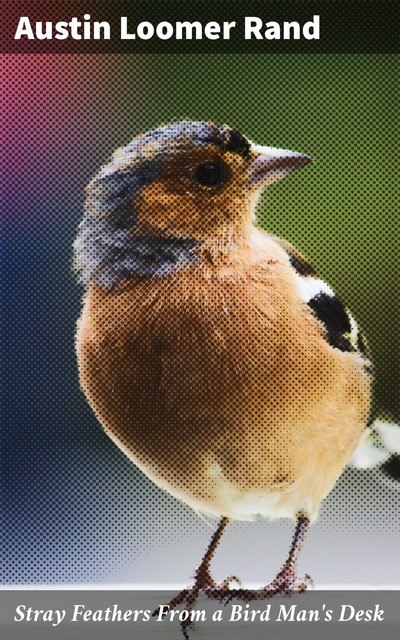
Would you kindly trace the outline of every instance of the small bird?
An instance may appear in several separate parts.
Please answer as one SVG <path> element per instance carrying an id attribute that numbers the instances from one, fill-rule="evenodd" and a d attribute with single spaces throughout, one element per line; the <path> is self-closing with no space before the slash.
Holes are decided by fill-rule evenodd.
<path id="1" fill-rule="evenodd" d="M 81 386 L 106 433 L 146 475 L 160 487 L 200 512 L 222 518 L 194 578 L 194 584 L 180 593 L 169 605 L 193 607 L 200 590 L 210 597 L 251 601 L 307 588 L 307 578 L 297 578 L 296 563 L 309 524 L 317 517 L 319 506 L 350 459 L 365 428 L 370 410 L 370 368 L 364 341 L 351 314 L 301 254 L 287 243 L 255 226 L 255 208 L 263 188 L 313 161 L 302 153 L 253 144 L 235 129 L 206 122 L 183 121 L 166 125 L 139 136 L 118 151 L 88 184 L 85 212 L 75 243 L 75 262 L 86 289 L 83 310 L 78 324 L 77 349 Z M 210 563 L 225 528 L 231 519 L 251 519 L 256 516 L 292 518 L 298 522 L 289 554 L 274 581 L 260 590 L 232 588 L 233 575 L 218 585 L 210 575 Z M 183 622 L 183 633 L 188 639 L 188 629 Z"/>

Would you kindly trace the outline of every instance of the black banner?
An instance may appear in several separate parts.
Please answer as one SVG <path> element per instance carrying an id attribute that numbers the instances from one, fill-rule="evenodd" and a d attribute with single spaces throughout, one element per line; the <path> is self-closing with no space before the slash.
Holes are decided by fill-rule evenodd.
<path id="1" fill-rule="evenodd" d="M 2 14 L 0 30 L 0 52 L 5 53 L 259 53 L 393 53 L 398 50 L 398 23 L 399 3 L 392 0 L 328 0 L 317 2 L 310 0 L 298 1 L 266 0 L 233 0 L 192 2 L 111 0 L 63 1 L 55 3 L 50 0 L 2 1 Z"/>

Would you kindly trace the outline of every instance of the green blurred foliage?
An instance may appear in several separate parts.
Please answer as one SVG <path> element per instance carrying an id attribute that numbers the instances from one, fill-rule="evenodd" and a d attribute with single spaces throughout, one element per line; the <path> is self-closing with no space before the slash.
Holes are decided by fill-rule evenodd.
<path id="1" fill-rule="evenodd" d="M 143 83 L 147 100 L 147 110 L 135 113 L 134 134 L 159 124 L 181 119 L 208 120 L 236 127 L 254 142 L 306 152 L 314 157 L 316 163 L 267 189 L 259 205 L 258 220 L 262 227 L 290 241 L 308 257 L 321 276 L 327 280 L 352 311 L 366 335 L 375 369 L 376 408 L 393 416 L 399 415 L 399 349 L 398 328 L 399 306 L 399 220 L 397 212 L 399 189 L 396 173 L 398 148 L 396 57 L 391 55 L 301 55 L 245 54 L 195 55 L 171 54 L 145 57 Z M 140 68 L 143 57 L 135 60 Z"/>

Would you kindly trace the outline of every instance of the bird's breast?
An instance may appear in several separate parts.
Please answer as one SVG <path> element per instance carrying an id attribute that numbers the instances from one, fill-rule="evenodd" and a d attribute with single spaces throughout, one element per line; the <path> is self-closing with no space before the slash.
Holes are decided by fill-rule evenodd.
<path id="1" fill-rule="evenodd" d="M 347 452 L 354 442 L 354 433 L 345 433 L 346 424 L 352 421 L 360 432 L 366 401 L 358 402 L 360 409 L 354 411 L 354 396 L 360 396 L 363 384 L 351 354 L 334 353 L 323 340 L 318 323 L 296 294 L 290 268 L 277 247 L 266 256 L 242 255 L 197 267 L 191 267 L 164 278 L 131 279 L 122 289 L 109 291 L 93 286 L 89 289 L 78 330 L 78 350 L 81 384 L 102 424 L 114 440 L 157 483 L 196 506 L 218 505 L 208 510 L 224 513 L 223 507 L 216 503 L 232 498 L 217 497 L 218 490 L 229 496 L 233 490 L 243 494 L 293 486 L 305 470 L 307 454 L 320 455 L 334 443 L 335 450 Z M 342 411 L 342 426 L 337 426 L 337 416 Z M 326 431 L 322 439 L 321 428 Z"/>

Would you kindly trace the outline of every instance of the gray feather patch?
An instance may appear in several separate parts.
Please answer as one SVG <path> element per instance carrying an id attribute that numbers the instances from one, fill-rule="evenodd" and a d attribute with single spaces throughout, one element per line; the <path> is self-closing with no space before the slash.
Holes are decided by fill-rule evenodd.
<path id="1" fill-rule="evenodd" d="M 176 238 L 162 238 L 152 235 L 138 237 L 112 225 L 105 221 L 87 216 L 81 224 L 74 246 L 77 267 L 79 270 L 81 283 L 87 284 L 92 278 L 99 285 L 105 288 L 113 288 L 130 276 L 164 276 L 184 266 L 191 264 L 196 261 L 196 254 L 193 250 L 198 244 L 196 240 Z"/>

